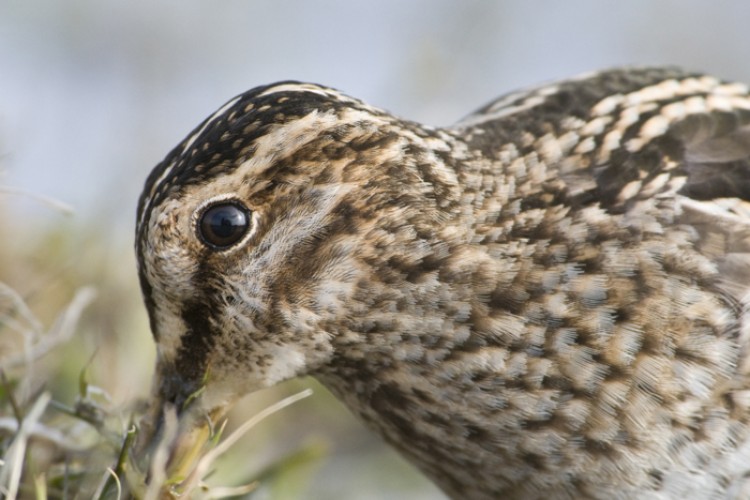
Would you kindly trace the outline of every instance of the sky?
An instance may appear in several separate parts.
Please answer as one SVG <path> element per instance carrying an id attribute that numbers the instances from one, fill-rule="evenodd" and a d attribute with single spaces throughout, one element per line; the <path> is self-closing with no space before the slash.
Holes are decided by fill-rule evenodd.
<path id="1" fill-rule="evenodd" d="M 286 79 L 306 80 L 333 86 L 401 116 L 433 125 L 447 125 L 504 92 L 611 66 L 670 64 L 709 72 L 723 78 L 750 82 L 750 1 L 644 0 L 493 1 L 485 0 L 380 0 L 376 2 L 263 0 L 169 0 L 160 2 L 111 0 L 3 0 L 0 13 L 0 187 L 19 188 L 71 204 L 80 224 L 97 223 L 129 238 L 137 198 L 148 171 L 200 121 L 234 95 L 260 84 Z M 30 219 L 49 216 L 36 203 L 18 196 L 0 195 L 5 213 L 21 213 Z"/>

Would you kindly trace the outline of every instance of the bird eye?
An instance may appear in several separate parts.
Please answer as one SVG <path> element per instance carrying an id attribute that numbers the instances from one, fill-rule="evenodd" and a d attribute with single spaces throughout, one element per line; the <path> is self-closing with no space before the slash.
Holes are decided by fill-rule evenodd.
<path id="1" fill-rule="evenodd" d="M 217 249 L 225 249 L 240 241 L 247 232 L 250 225 L 250 211 L 245 207 L 237 202 L 223 202 L 207 208 L 202 214 L 197 227 L 199 238 L 210 247 Z"/>

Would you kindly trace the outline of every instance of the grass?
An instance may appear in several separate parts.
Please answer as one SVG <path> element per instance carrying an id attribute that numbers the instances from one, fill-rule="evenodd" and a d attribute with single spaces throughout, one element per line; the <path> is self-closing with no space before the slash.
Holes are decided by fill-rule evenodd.
<path id="1" fill-rule="evenodd" d="M 258 476 L 238 485 L 210 484 L 204 480 L 216 472 L 217 462 L 242 436 L 264 419 L 309 394 L 309 389 L 270 405 L 256 414 L 222 440 L 216 435 L 200 452 L 196 467 L 183 478 L 166 477 L 164 457 L 170 442 L 164 441 L 151 462 L 142 467 L 131 454 L 146 405 L 134 393 L 148 393 L 147 381 L 141 380 L 139 389 L 118 384 L 115 376 L 105 381 L 110 390 L 94 382 L 102 373 L 101 367 L 114 359 L 116 365 L 133 367 L 127 358 L 134 353 L 134 346 L 125 346 L 116 338 L 119 332 L 135 326 L 124 318 L 138 305 L 129 300 L 116 307 L 117 299 L 138 295 L 132 286 L 126 293 L 116 275 L 121 266 L 109 266 L 111 261 L 100 248 L 82 260 L 73 259 L 77 252 L 70 237 L 74 232 L 63 218 L 62 230 L 42 230 L 18 245 L 8 244 L 0 248 L 2 277 L 0 285 L 0 495 L 4 498 L 33 498 L 38 500 L 62 498 L 93 498 L 97 499 L 195 497 L 218 498 L 250 494 L 263 481 L 270 480 L 285 469 L 285 461 L 296 467 L 301 457 L 309 461 L 320 459 L 320 446 L 310 447 L 261 471 Z M 35 200 L 68 217 L 71 213 L 70 208 L 56 201 L 36 196 Z M 14 228 L 2 227 L 0 238 L 5 242 L 17 241 Z M 147 361 L 134 367 L 145 374 L 153 361 L 152 357 Z M 0 195 L 28 194 L 0 187 Z M 97 283 L 102 289 L 77 284 L 88 279 Z M 21 284 L 22 291 L 4 281 L 6 277 Z"/>
<path id="2" fill-rule="evenodd" d="M 415 497 L 425 482 L 363 429 L 333 397 L 312 381 L 292 381 L 243 399 L 200 453 L 196 469 L 171 478 L 164 471 L 164 450 L 144 467 L 132 458 L 131 451 L 150 389 L 155 351 L 140 296 L 129 237 L 114 242 L 111 234 L 95 227 L 85 227 L 50 200 L 42 200 L 54 208 L 43 223 L 13 225 L 7 218 L 0 226 L 0 498 L 62 499 L 246 498 L 263 499 Z M 387 477 L 368 481 L 367 476 L 376 470 L 389 470 Z M 316 390 L 313 398 L 300 399 L 309 395 L 309 386 Z M 0 189 L 0 209 L 7 191 Z M 362 489 L 363 478 L 374 491 Z"/>
<path id="3" fill-rule="evenodd" d="M 0 470 L 0 494 L 6 498 L 34 498 L 40 500 L 51 498 L 140 498 L 147 500 L 162 498 L 222 498 L 248 494 L 257 488 L 260 482 L 282 472 L 287 464 L 294 465 L 301 460 L 319 459 L 321 447 L 308 448 L 270 467 L 256 478 L 238 486 L 210 485 L 204 481 L 213 472 L 219 458 L 261 421 L 310 394 L 310 388 L 269 406 L 246 421 L 225 438 L 219 440 L 220 432 L 201 452 L 196 466 L 183 477 L 168 477 L 165 472 L 169 439 L 164 440 L 157 449 L 148 470 L 141 470 L 130 452 L 137 437 L 137 423 L 143 412 L 133 407 L 116 408 L 106 390 L 90 382 L 89 364 L 83 366 L 78 376 L 76 397 L 72 405 L 53 399 L 50 389 L 35 383 L 37 369 L 46 357 L 53 356 L 72 339 L 84 310 L 95 300 L 96 292 L 90 287 L 79 288 L 49 328 L 45 328 L 20 294 L 8 285 L 0 283 L 0 334 L 3 338 L 18 337 L 16 349 L 6 349 L 0 359 L 0 423 L 2 460 Z M 177 424 L 174 416 L 168 420 L 166 437 Z M 152 479 L 146 484 L 147 473 Z"/>

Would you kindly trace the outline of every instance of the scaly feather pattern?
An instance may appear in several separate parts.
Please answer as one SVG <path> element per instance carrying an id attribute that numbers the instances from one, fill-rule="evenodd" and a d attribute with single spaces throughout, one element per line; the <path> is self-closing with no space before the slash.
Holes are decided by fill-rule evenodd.
<path id="1" fill-rule="evenodd" d="M 455 499 L 503 498 L 747 498 L 750 494 L 750 323 L 747 316 L 750 287 L 750 99 L 747 86 L 669 68 L 628 68 L 599 72 L 501 97 L 451 127 L 435 128 L 404 120 L 325 87 L 293 81 L 258 87 L 231 100 L 196 128 L 150 175 L 139 203 L 136 246 L 142 287 L 158 350 L 155 406 L 190 403 L 186 414 L 217 414 L 245 393 L 301 375 L 314 375 L 363 420 Z"/>

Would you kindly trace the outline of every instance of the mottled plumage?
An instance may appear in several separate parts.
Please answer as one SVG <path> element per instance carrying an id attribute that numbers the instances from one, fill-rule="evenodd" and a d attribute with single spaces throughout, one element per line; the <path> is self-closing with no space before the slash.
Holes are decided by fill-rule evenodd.
<path id="1" fill-rule="evenodd" d="M 181 407 L 192 393 L 204 387 L 189 406 L 191 415 L 219 414 L 241 395 L 301 375 L 313 375 L 453 498 L 725 498 L 750 496 L 750 373 L 748 304 L 750 288 L 750 102 L 748 87 L 674 69 L 623 69 L 597 73 L 501 97 L 452 127 L 434 128 L 403 120 L 328 88 L 289 81 L 257 88 L 234 98 L 195 129 L 150 175 L 139 203 L 136 246 L 142 287 L 158 349 L 155 408 L 167 402 Z M 205 215 L 216 206 L 238 216 L 235 224 Z M 216 245 L 213 230 L 233 243 Z"/>

